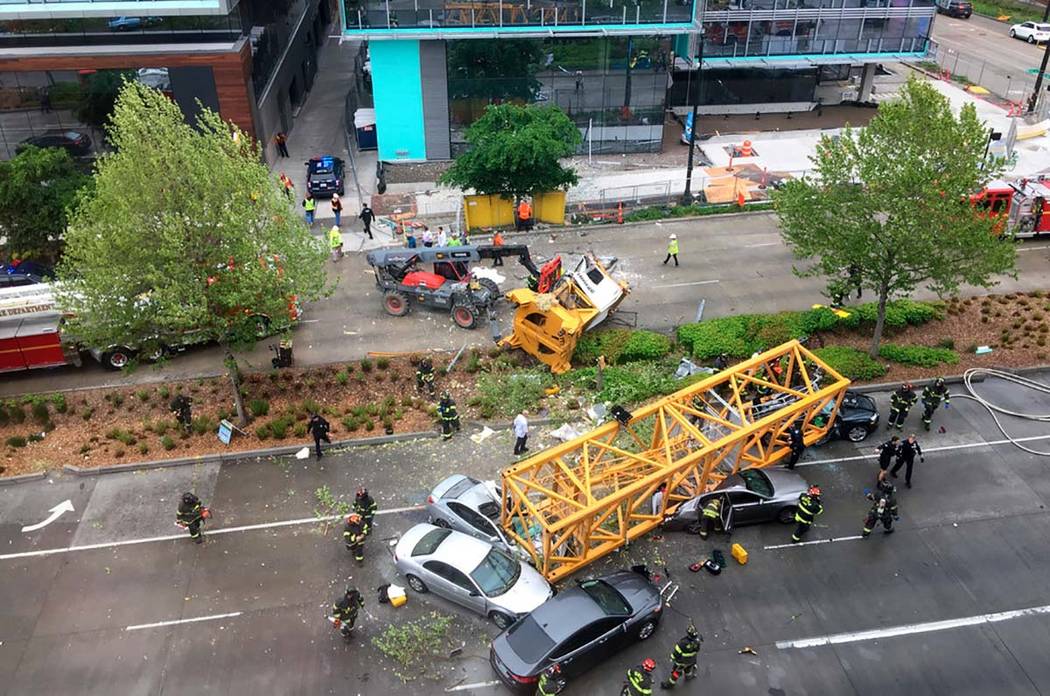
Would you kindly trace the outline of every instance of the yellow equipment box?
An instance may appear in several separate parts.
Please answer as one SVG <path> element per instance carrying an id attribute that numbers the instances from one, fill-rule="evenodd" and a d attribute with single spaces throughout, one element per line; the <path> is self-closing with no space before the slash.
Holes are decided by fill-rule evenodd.
<path id="1" fill-rule="evenodd" d="M 746 564 L 748 560 L 748 552 L 738 543 L 734 543 L 731 547 L 731 554 L 738 563 L 742 565 Z"/>

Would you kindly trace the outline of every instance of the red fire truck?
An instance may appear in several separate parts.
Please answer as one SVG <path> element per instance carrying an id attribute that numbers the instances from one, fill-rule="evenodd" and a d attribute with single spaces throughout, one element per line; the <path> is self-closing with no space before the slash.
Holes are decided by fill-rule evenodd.
<path id="1" fill-rule="evenodd" d="M 1008 232 L 1018 238 L 1036 237 L 1042 234 L 1050 234 L 1050 176 L 1041 175 L 1033 179 L 1022 179 L 1012 182 L 1000 180 L 990 182 L 981 192 L 972 196 L 971 201 L 977 209 L 1002 219 L 1002 226 L 997 226 L 997 233 Z"/>
<path id="2" fill-rule="evenodd" d="M 0 289 L 0 372 L 73 364 L 79 366 L 81 362 L 80 352 L 77 346 L 65 342 L 61 333 L 62 313 L 57 310 L 51 287 L 45 283 L 12 288 Z"/>

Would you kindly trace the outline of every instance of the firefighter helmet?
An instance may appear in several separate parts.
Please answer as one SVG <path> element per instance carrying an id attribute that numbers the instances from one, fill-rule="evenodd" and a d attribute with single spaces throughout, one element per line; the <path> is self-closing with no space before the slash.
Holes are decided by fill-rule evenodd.
<path id="1" fill-rule="evenodd" d="M 812 496 L 821 496 L 821 488 L 815 484 L 810 486 L 808 490 L 808 494 Z"/>
<path id="2" fill-rule="evenodd" d="M 350 524 L 354 524 L 362 522 L 362 516 L 356 513 L 352 513 L 348 516 L 347 521 Z"/>
<path id="3" fill-rule="evenodd" d="M 695 626 L 691 622 L 687 628 L 687 637 L 693 639 L 697 639 L 702 642 L 703 640 L 702 636 L 698 632 Z"/>
<path id="4" fill-rule="evenodd" d="M 642 669 L 647 672 L 654 672 L 656 665 L 655 661 L 651 658 L 645 658 L 641 664 Z"/>
<path id="5" fill-rule="evenodd" d="M 546 673 L 549 677 L 554 677 L 560 674 L 561 670 L 559 663 L 554 663 L 547 668 Z"/>

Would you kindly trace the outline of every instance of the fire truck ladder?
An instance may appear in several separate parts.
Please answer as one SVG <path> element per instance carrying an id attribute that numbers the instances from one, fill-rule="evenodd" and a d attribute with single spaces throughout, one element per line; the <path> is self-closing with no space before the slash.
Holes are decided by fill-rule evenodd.
<path id="1" fill-rule="evenodd" d="M 754 357 L 630 413 L 616 409 L 619 417 L 580 437 L 541 452 L 502 471 L 502 526 L 531 555 L 538 569 L 553 583 L 657 527 L 668 511 L 742 469 L 767 467 L 789 454 L 788 427 L 798 421 L 807 445 L 821 440 L 827 436 L 849 382 L 795 340 Z M 652 510 L 652 496 L 663 483 L 667 487 L 658 510 Z"/>

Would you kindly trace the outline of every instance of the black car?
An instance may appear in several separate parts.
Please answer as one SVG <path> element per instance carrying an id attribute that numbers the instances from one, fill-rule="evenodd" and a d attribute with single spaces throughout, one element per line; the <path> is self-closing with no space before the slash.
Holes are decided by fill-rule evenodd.
<path id="1" fill-rule="evenodd" d="M 967 19 L 972 15 L 973 9 L 972 3 L 961 0 L 936 0 L 937 12 L 941 14 L 945 14 L 952 17 Z"/>
<path id="2" fill-rule="evenodd" d="M 344 195 L 344 163 L 342 159 L 328 155 L 312 158 L 306 163 L 307 169 L 307 190 L 316 197 L 323 196 L 330 196 L 334 194 Z"/>
<path id="3" fill-rule="evenodd" d="M 877 429 L 879 422 L 879 414 L 874 400 L 862 393 L 851 391 L 847 391 L 844 396 L 835 421 L 828 434 L 828 439 L 846 439 L 852 442 L 860 442 Z"/>
<path id="4" fill-rule="evenodd" d="M 91 154 L 92 141 L 87 134 L 76 131 L 49 131 L 39 135 L 23 140 L 16 149 L 16 153 L 20 153 L 30 146 L 42 148 L 50 148 L 54 147 L 66 149 L 72 157 L 83 157 Z"/>
<path id="5" fill-rule="evenodd" d="M 512 689 L 533 692 L 540 675 L 553 663 L 559 663 L 563 674 L 570 680 L 629 644 L 648 639 L 657 627 L 663 607 L 661 594 L 642 571 L 619 571 L 603 577 L 579 581 L 576 586 L 559 593 L 516 622 L 493 640 L 490 651 L 490 662 L 501 680 Z"/>
<path id="6" fill-rule="evenodd" d="M 50 267 L 31 261 L 22 261 L 17 263 L 0 265 L 0 288 L 17 287 L 41 283 L 45 282 L 54 278 L 54 271 Z"/>

